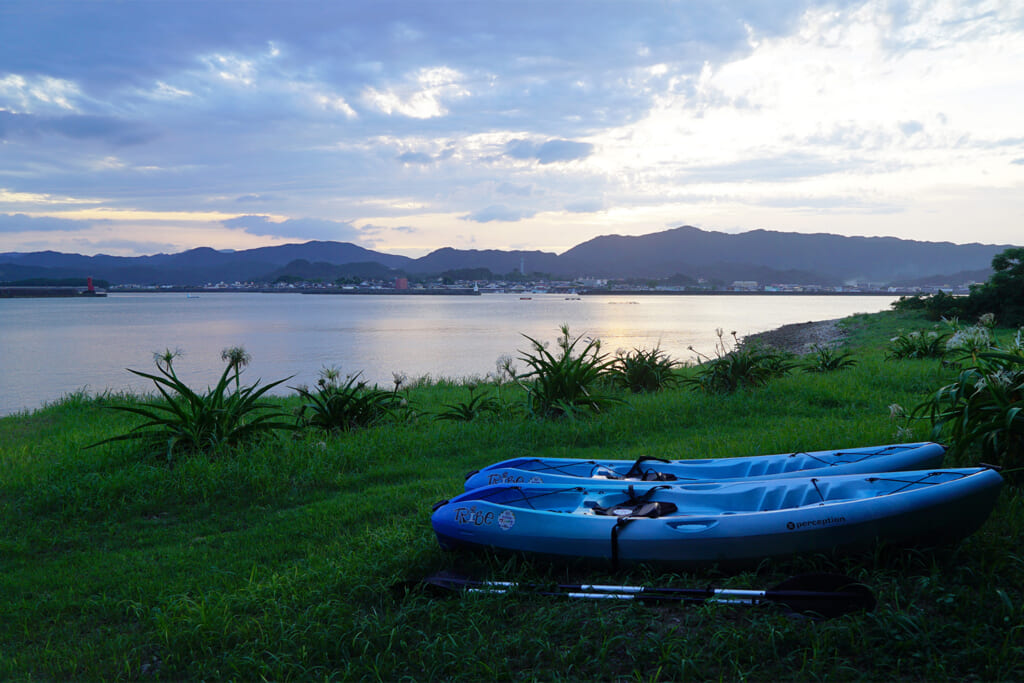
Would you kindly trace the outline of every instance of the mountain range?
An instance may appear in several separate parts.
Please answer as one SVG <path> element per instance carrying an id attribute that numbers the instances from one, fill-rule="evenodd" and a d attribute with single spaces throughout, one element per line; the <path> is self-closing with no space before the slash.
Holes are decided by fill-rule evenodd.
<path id="1" fill-rule="evenodd" d="M 988 279 L 992 256 L 1014 245 L 955 244 L 947 242 L 925 242 L 886 237 L 849 237 L 830 234 L 805 234 L 760 230 L 731 234 L 685 226 L 639 236 L 607 235 L 588 240 L 561 254 L 537 251 L 468 250 L 445 247 L 415 259 L 366 249 L 350 243 L 318 241 L 227 252 L 200 247 L 179 253 L 132 257 L 69 254 L 51 251 L 0 253 L 0 283 L 36 278 L 60 279 L 91 276 L 117 284 L 189 286 L 220 282 L 271 282 L 283 275 L 329 281 L 342 277 L 379 278 L 435 276 L 450 272 L 474 270 L 499 277 L 512 273 L 539 273 L 562 280 L 580 277 L 618 279 L 638 278 L 718 281 L 751 280 L 767 283 L 834 285 L 853 282 L 899 285 L 934 283 L 956 285 Z"/>

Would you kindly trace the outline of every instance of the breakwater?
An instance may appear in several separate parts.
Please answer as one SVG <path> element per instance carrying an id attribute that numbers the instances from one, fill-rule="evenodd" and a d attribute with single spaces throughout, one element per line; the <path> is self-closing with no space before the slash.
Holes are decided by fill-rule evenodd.
<path id="1" fill-rule="evenodd" d="M 105 297 L 106 293 L 100 290 L 92 290 L 80 287 L 58 286 L 0 286 L 0 298 L 88 298 Z"/>

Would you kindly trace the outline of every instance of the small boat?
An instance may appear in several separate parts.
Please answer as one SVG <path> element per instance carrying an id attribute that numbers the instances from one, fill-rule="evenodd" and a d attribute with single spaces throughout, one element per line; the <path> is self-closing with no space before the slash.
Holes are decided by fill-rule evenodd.
<path id="1" fill-rule="evenodd" d="M 818 476 L 934 468 L 940 467 L 946 448 L 932 441 L 878 446 L 745 457 L 692 460 L 666 460 L 645 456 L 634 461 L 620 460 L 592 460 L 549 458 L 516 458 L 496 463 L 466 475 L 465 490 L 498 483 L 560 483 L 586 485 L 589 480 L 612 480 L 628 482 L 645 481 L 681 481 L 792 477 L 806 474 Z"/>
<path id="2" fill-rule="evenodd" d="M 562 559 L 665 564 L 679 567 L 754 564 L 764 559 L 807 553 L 869 549 L 881 542 L 895 545 L 956 542 L 977 530 L 990 515 L 1002 485 L 1002 477 L 993 469 L 981 467 L 778 479 L 621 486 L 589 482 L 577 486 L 553 484 L 495 485 L 474 489 L 435 506 L 431 521 L 440 544 L 444 549 L 491 548 Z"/>

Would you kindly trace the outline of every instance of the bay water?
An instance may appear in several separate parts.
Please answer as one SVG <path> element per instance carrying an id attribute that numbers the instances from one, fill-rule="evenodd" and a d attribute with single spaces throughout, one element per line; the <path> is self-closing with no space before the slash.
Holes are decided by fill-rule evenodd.
<path id="1" fill-rule="evenodd" d="M 741 337 L 791 324 L 887 310 L 896 297 L 879 296 L 691 295 L 590 295 L 577 298 L 553 294 L 485 294 L 480 296 L 322 295 L 205 292 L 197 295 L 174 293 L 115 293 L 96 299 L 0 299 L 0 416 L 30 410 L 74 392 L 152 392 L 153 384 L 126 371 L 130 368 L 154 373 L 153 355 L 168 350 L 182 352 L 174 365 L 180 377 L 198 390 L 215 383 L 224 367 L 221 350 L 241 345 L 253 358 L 242 376 L 245 383 L 291 378 L 275 393 L 290 393 L 286 386 L 313 385 L 324 367 L 334 367 L 388 389 L 395 377 L 445 379 L 482 378 L 495 371 L 501 357 L 517 358 L 531 347 L 525 335 L 554 346 L 562 324 L 568 324 L 572 335 L 600 339 L 605 352 L 659 347 L 677 361 L 695 361 L 694 350 L 713 357 L 719 328 L 730 343 L 732 331 Z M 522 361 L 513 360 L 519 372 L 527 369 Z"/>

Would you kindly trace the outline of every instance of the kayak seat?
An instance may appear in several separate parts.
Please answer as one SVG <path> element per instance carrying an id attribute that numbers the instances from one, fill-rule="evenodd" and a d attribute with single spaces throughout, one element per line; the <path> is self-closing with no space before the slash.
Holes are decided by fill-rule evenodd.
<path id="1" fill-rule="evenodd" d="M 630 479 L 638 479 L 642 481 L 675 481 L 677 476 L 667 473 L 659 472 L 653 469 L 644 469 L 643 463 L 652 461 L 666 463 L 670 461 L 652 456 L 640 456 L 634 463 L 630 469 L 623 478 Z"/>
<path id="2" fill-rule="evenodd" d="M 653 501 L 649 499 L 657 490 L 667 487 L 662 486 L 652 488 L 640 495 L 636 494 L 632 484 L 628 490 L 628 499 L 609 506 L 593 505 L 593 514 L 617 517 L 621 520 L 628 518 L 656 518 L 674 513 L 679 509 L 674 503 L 666 501 Z"/>
<path id="3" fill-rule="evenodd" d="M 661 472 L 653 469 L 643 469 L 635 467 L 623 475 L 608 467 L 598 467 L 591 471 L 590 478 L 599 479 L 622 480 L 624 479 L 646 481 L 676 481 L 678 478 L 673 474 Z"/>
<path id="4" fill-rule="evenodd" d="M 610 468 L 602 466 L 600 466 L 593 469 L 590 475 L 590 478 L 600 478 L 616 480 L 620 479 L 623 477 L 614 470 Z"/>
<path id="5" fill-rule="evenodd" d="M 635 494 L 633 486 L 629 486 L 629 499 L 622 503 L 604 508 L 594 508 L 595 513 L 613 516 L 618 519 L 613 526 L 610 534 L 612 567 L 617 570 L 619 562 L 619 542 L 618 538 L 621 530 L 630 523 L 640 518 L 657 518 L 677 512 L 678 508 L 675 504 L 667 501 L 654 501 L 648 500 L 654 492 L 663 487 L 657 486 L 650 489 L 645 493 L 639 496 Z"/>
<path id="6" fill-rule="evenodd" d="M 636 504 L 626 503 L 605 508 L 595 507 L 592 511 L 598 515 L 637 518 L 657 518 L 675 513 L 679 508 L 673 503 L 662 501 L 649 501 Z"/>
<path id="7" fill-rule="evenodd" d="M 669 473 L 659 472 L 653 469 L 650 469 L 643 471 L 642 475 L 638 477 L 641 481 L 676 481 L 677 477 L 674 475 Z"/>

